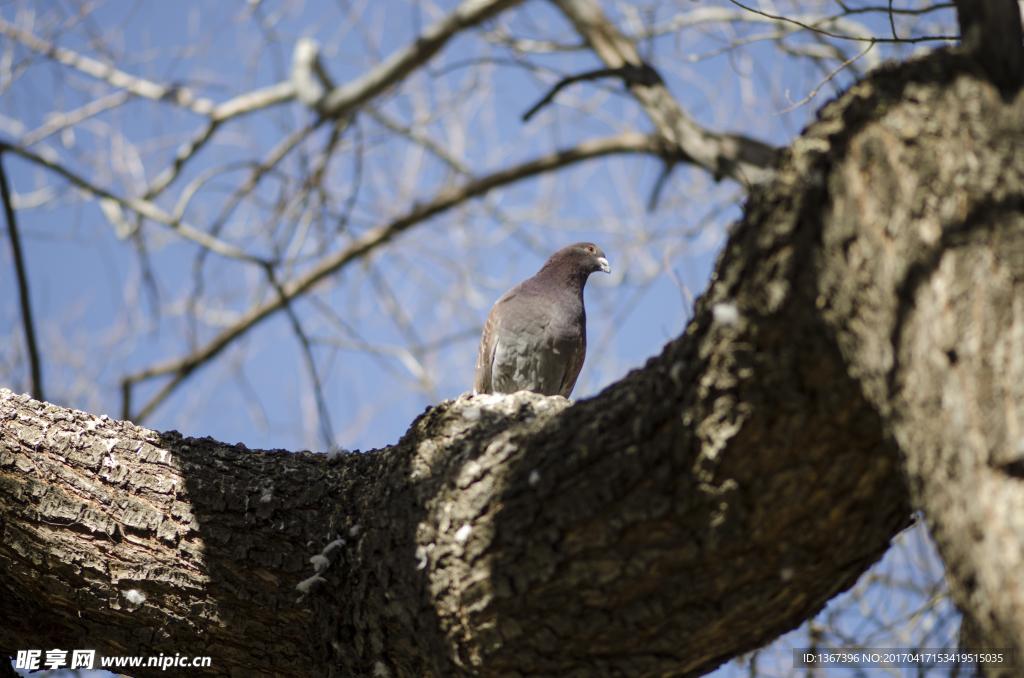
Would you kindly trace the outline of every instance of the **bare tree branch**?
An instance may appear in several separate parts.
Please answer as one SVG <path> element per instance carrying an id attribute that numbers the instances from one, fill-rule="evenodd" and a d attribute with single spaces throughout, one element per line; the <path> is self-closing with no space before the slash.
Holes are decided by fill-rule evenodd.
<path id="1" fill-rule="evenodd" d="M 26 134 L 20 139 L 22 146 L 28 147 L 57 132 L 80 123 L 88 118 L 120 105 L 130 99 L 132 93 L 127 90 L 120 90 L 106 96 L 91 101 L 85 105 L 75 110 L 51 117 L 46 123 Z"/>
<path id="2" fill-rule="evenodd" d="M 207 98 L 199 97 L 189 88 L 176 85 L 160 85 L 124 72 L 113 67 L 65 48 L 53 45 L 0 19 L 0 32 L 34 50 L 70 67 L 124 89 L 138 96 L 158 101 L 166 100 L 216 121 L 222 121 L 247 112 L 292 99 L 295 95 L 294 86 L 289 81 L 244 94 L 219 104 Z"/>
<path id="3" fill-rule="evenodd" d="M 859 53 L 845 61 L 837 68 L 829 74 L 823 82 L 822 82 L 803 99 L 793 104 L 788 108 L 778 112 L 780 114 L 788 112 L 805 104 L 813 98 L 823 86 L 829 82 L 840 72 L 856 60 L 866 55 L 874 46 L 873 42 Z"/>
<path id="4" fill-rule="evenodd" d="M 629 64 L 616 68 L 607 68 L 594 70 L 565 78 L 560 81 L 536 104 L 522 116 L 523 122 L 527 121 L 554 98 L 563 88 L 577 82 L 610 77 L 620 77 L 626 86 L 635 85 L 652 86 L 665 83 L 655 69 L 648 64 L 644 63 L 639 66 Z"/>
<path id="5" fill-rule="evenodd" d="M 474 26 L 517 4 L 523 0 L 465 0 L 453 12 L 440 21 L 427 28 L 414 43 L 394 53 L 383 62 L 356 80 L 336 88 L 327 94 L 316 108 L 324 115 L 330 117 L 341 117 L 403 79 L 416 68 L 425 63 L 445 45 L 451 38 L 464 29 Z"/>
<path id="6" fill-rule="evenodd" d="M 9 151 L 58 174 L 83 190 L 107 200 L 119 207 L 127 208 L 143 216 L 170 227 L 184 237 L 223 256 L 262 265 L 266 263 L 263 259 L 247 254 L 235 247 L 218 239 L 179 219 L 175 219 L 156 204 L 146 199 L 123 198 L 92 184 L 83 178 L 71 172 L 59 164 L 18 146 L 0 142 L 0 151 Z"/>
<path id="7" fill-rule="evenodd" d="M 790 14 L 786 16 L 776 16 L 761 12 L 755 12 L 741 5 L 742 9 L 737 10 L 726 7 L 699 7 L 679 13 L 663 23 L 642 32 L 629 34 L 630 39 L 638 40 L 674 32 L 685 27 L 714 23 L 724 24 L 739 23 L 760 23 L 788 27 L 791 31 L 800 30 L 810 30 L 818 32 L 822 25 L 832 25 L 845 31 L 851 39 L 871 40 L 873 36 L 863 23 L 851 21 L 848 17 L 873 12 L 881 12 L 890 13 L 890 7 L 877 7 L 847 8 L 840 14 L 834 15 L 806 14 Z M 918 9 L 902 8 L 893 8 L 890 14 L 917 16 L 952 7 L 952 3 L 939 3 Z"/>
<path id="8" fill-rule="evenodd" d="M 774 15 L 745 5 L 736 0 L 729 0 L 734 4 L 753 14 L 759 15 L 769 20 L 788 23 L 800 28 L 822 34 L 836 39 L 877 43 L 891 42 L 910 43 L 946 40 L 953 40 L 954 36 L 935 35 L 900 38 L 887 38 L 879 36 L 863 35 L 849 35 L 823 29 L 818 24 L 825 21 L 815 21 L 809 22 L 802 18 L 791 18 L 779 15 Z"/>
<path id="9" fill-rule="evenodd" d="M 366 112 L 372 118 L 391 130 L 409 138 L 429 151 L 461 174 L 468 175 L 473 172 L 464 162 L 456 158 L 428 135 L 413 128 L 402 125 L 379 110 L 370 109 Z"/>
<path id="10" fill-rule="evenodd" d="M 717 178 L 728 177 L 746 185 L 756 183 L 764 176 L 763 172 L 773 161 L 775 149 L 764 143 L 737 135 L 722 135 L 709 132 L 701 128 L 682 109 L 663 84 L 637 85 L 630 87 L 667 143 L 679 148 L 684 160 L 704 167 Z M 595 0 L 553 0 L 595 52 L 611 68 L 620 68 L 626 65 L 641 67 L 643 62 L 633 41 L 625 37 L 605 15 Z"/>

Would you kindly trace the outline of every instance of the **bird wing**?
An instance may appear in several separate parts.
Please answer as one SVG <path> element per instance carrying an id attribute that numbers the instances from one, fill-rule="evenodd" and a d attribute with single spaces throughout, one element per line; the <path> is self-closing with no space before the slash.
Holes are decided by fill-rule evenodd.
<path id="1" fill-rule="evenodd" d="M 581 342 L 571 351 L 566 362 L 564 375 L 560 387 L 556 392 L 566 398 L 569 397 L 573 389 L 584 362 L 586 351 L 586 336 L 584 331 Z"/>
<path id="2" fill-rule="evenodd" d="M 492 370 L 496 347 L 499 321 L 498 304 L 502 301 L 499 299 L 489 313 L 484 326 L 475 369 L 474 393 L 492 393 Z"/>
<path id="3" fill-rule="evenodd" d="M 501 389 L 507 367 L 509 349 L 516 350 L 515 340 L 525 322 L 519 309 L 523 306 L 519 285 L 510 290 L 497 300 L 489 313 L 484 326 L 477 360 L 474 387 L 475 393 L 507 392 Z M 528 320 L 524 325 L 529 326 Z"/>

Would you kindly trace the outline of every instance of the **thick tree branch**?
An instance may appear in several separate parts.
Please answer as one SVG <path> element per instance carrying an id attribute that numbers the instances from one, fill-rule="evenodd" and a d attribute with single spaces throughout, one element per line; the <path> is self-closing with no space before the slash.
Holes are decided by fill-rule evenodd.
<path id="1" fill-rule="evenodd" d="M 721 279 L 699 305 L 695 322 L 665 353 L 596 399 L 575 404 L 531 394 L 464 398 L 427 412 L 396 448 L 336 457 L 250 450 L 155 432 L 0 394 L 0 490 L 4 535 L 0 549 L 0 647 L 60 641 L 98 647 L 106 654 L 215 654 L 209 675 L 364 675 L 375 671 L 397 676 L 592 672 L 604 667 L 626 675 L 697 674 L 800 623 L 878 557 L 909 515 L 894 453 L 819 325 L 801 285 L 772 312 L 745 302 L 768 280 L 797 282 L 794 264 L 814 241 L 781 231 L 773 243 L 745 237 L 719 265 Z M 82 592 L 66 603 L 54 602 L 66 587 Z M 735 302 L 743 309 L 731 316 L 715 309 Z"/>
<path id="2" fill-rule="evenodd" d="M 932 58 L 892 69 L 853 89 L 822 113 L 823 123 L 861 127 L 856 137 L 840 146 L 833 137 L 818 136 L 823 152 L 844 158 L 828 179 L 829 200 L 821 219 L 836 226 L 825 233 L 820 262 L 825 315 L 846 358 L 902 450 L 916 508 L 922 509 L 944 561 L 955 599 L 974 631 L 969 647 L 1010 650 L 1019 662 L 1011 673 L 987 666 L 992 675 L 1020 675 L 1024 644 L 1024 589 L 1019 585 L 1024 549 L 1024 307 L 1024 139 L 1020 122 L 1020 97 L 1007 103 L 970 59 L 939 53 Z M 874 293 L 858 295 L 856 288 L 869 283 Z"/>
<path id="3" fill-rule="evenodd" d="M 1022 30 L 1020 8 L 1016 0 L 956 0 L 956 5 L 963 47 L 981 66 L 1000 90 L 1007 94 L 1015 93 L 1024 82 L 1024 47 L 1022 43 Z"/>

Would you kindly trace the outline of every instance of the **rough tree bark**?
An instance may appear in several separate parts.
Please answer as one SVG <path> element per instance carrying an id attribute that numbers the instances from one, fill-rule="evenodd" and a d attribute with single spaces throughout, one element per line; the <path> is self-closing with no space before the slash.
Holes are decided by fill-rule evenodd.
<path id="1" fill-rule="evenodd" d="M 825 318 L 836 328 L 838 341 L 903 452 L 915 507 L 923 509 L 947 568 L 957 602 L 977 630 L 972 640 L 983 647 L 1015 649 L 1019 663 L 1024 647 L 1024 482 L 1024 214 L 1023 111 L 1020 98 L 1004 106 L 996 89 L 974 77 L 926 63 L 940 87 L 908 83 L 903 89 L 904 104 L 864 128 L 845 152 L 850 157 L 843 171 L 830 176 L 830 206 L 825 218 L 836 224 L 850 223 L 844 214 L 860 214 L 861 229 L 835 228 L 826 233 L 823 256 L 827 270 Z M 858 299 L 842 291 L 858 280 L 872 286 L 873 294 Z M 865 89 L 867 106 L 882 100 Z"/>
<path id="2" fill-rule="evenodd" d="M 464 397 L 428 410 L 393 448 L 336 457 L 251 449 L 157 432 L 0 392 L 0 649 L 97 647 L 101 653 L 211 655 L 214 663 L 203 675 L 698 675 L 799 625 L 876 560 L 909 518 L 909 495 L 898 467 L 902 455 L 915 499 L 925 509 L 960 598 L 991 646 L 1022 648 L 1020 564 L 1024 546 L 1021 427 L 1024 417 L 1024 152 L 1021 104 L 1004 99 L 973 60 L 941 51 L 918 61 L 882 69 L 832 103 L 784 154 L 771 180 L 756 188 L 687 330 L 658 356 L 595 398 L 575 403 L 528 394 Z"/>
<path id="3" fill-rule="evenodd" d="M 865 131 L 851 149 L 861 158 L 862 170 L 848 172 L 833 190 L 833 213 L 859 209 L 874 226 L 855 236 L 838 232 L 829 261 L 839 275 L 870 279 L 881 288 L 873 303 L 851 312 L 849 305 L 837 307 L 840 342 L 847 356 L 873 353 L 864 322 L 887 328 L 893 339 L 877 360 L 861 360 L 868 398 L 886 413 L 887 428 L 899 443 L 915 506 L 923 510 L 946 566 L 955 600 L 965 615 L 963 642 L 973 647 L 1011 649 L 1017 658 L 1013 671 L 985 667 L 990 675 L 1024 675 L 1024 586 L 1024 374 L 1024 162 L 1020 155 L 1024 114 L 1020 92 L 1024 70 L 1020 17 L 1016 1 L 957 2 L 965 51 L 1000 92 L 970 77 L 952 78 L 953 69 L 936 78 L 949 83 L 941 92 L 907 89 L 907 111 Z M 916 116 L 916 109 L 932 111 L 927 117 Z M 922 200 L 920 186 L 930 187 Z"/>
<path id="4" fill-rule="evenodd" d="M 1019 4 L 1014 0 L 955 0 L 962 39 L 962 47 L 978 63 L 989 78 L 1007 97 L 1012 97 L 1024 82 L 1024 52 L 1021 48 L 1022 40 L 1022 30 Z"/>

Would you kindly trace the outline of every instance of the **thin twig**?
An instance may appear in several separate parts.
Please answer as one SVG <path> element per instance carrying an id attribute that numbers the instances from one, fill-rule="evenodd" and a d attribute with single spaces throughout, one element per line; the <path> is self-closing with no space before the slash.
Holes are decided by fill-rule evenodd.
<path id="1" fill-rule="evenodd" d="M 123 198 L 92 184 L 58 164 L 20 147 L 0 142 L 0 152 L 10 151 L 30 161 L 47 168 L 63 177 L 75 185 L 93 195 L 116 203 L 117 208 L 127 208 L 142 216 L 167 226 L 182 236 L 224 256 L 263 265 L 265 260 L 253 256 L 198 229 L 183 221 L 175 219 L 154 203 L 144 199 Z"/>
<path id="2" fill-rule="evenodd" d="M 714 23 L 785 23 L 790 20 L 784 20 L 768 14 L 759 14 L 751 15 L 746 12 L 739 12 L 723 7 L 703 7 L 679 13 L 659 26 L 654 26 L 640 33 L 634 33 L 630 37 L 635 40 L 655 37 L 696 25 Z M 802 23 L 812 27 L 828 23 L 838 23 L 849 17 L 872 12 L 891 12 L 892 14 L 917 16 L 954 7 L 953 3 L 940 3 L 919 9 L 903 9 L 879 6 L 856 8 L 844 8 L 843 13 L 832 15 L 823 15 L 812 18 L 804 17 Z"/>
<path id="3" fill-rule="evenodd" d="M 23 146 L 28 147 L 61 130 L 77 124 L 106 110 L 119 106 L 131 98 L 131 93 L 125 90 L 118 90 L 111 94 L 94 100 L 77 109 L 60 114 L 49 119 L 43 124 L 21 137 L 19 141 Z"/>
<path id="4" fill-rule="evenodd" d="M 856 60 L 865 55 L 868 51 L 874 47 L 873 42 L 864 50 L 844 62 L 836 69 L 823 81 L 806 97 L 802 100 L 796 103 L 789 102 L 792 104 L 789 108 L 777 112 L 773 115 L 780 115 L 791 111 L 805 104 L 811 100 L 825 84 L 829 82 L 840 72 Z"/>
<path id="5" fill-rule="evenodd" d="M 312 353 L 311 344 L 292 305 L 292 300 L 285 296 L 285 292 L 277 280 L 272 267 L 267 265 L 266 272 L 269 281 L 277 292 L 280 300 L 291 322 L 293 329 L 301 344 L 304 358 L 313 384 L 314 396 L 316 401 L 321 435 L 326 449 L 330 449 L 336 444 L 330 417 L 330 411 L 327 405 L 322 382 L 318 373 Z"/>
<path id="6" fill-rule="evenodd" d="M 660 196 L 662 190 L 673 170 L 675 165 L 674 160 L 664 160 L 662 171 L 658 178 L 648 201 L 647 209 L 648 213 L 653 213 L 657 206 Z"/>
<path id="7" fill-rule="evenodd" d="M 418 375 L 420 380 L 420 386 L 432 400 L 437 400 L 437 392 L 427 372 L 422 366 L 419 356 L 422 351 L 422 342 L 415 329 L 414 324 L 399 302 L 395 295 L 377 269 L 371 266 L 368 274 L 388 315 L 392 319 L 411 347 L 403 361 L 410 360 L 415 364 L 415 368 L 409 368 L 412 373 Z"/>
<path id="8" fill-rule="evenodd" d="M 346 351 L 356 351 L 366 353 L 383 369 L 401 379 L 405 379 L 405 374 L 399 370 L 387 358 L 396 358 L 408 372 L 416 379 L 416 383 L 422 388 L 428 378 L 420 363 L 412 353 L 404 347 L 387 345 L 376 342 L 368 342 L 361 338 L 356 330 L 347 323 L 331 306 L 315 296 L 311 296 L 309 300 L 326 318 L 343 332 L 353 338 L 348 341 L 328 338 L 317 343 Z M 479 336 L 481 328 L 474 328 L 469 334 Z"/>
<path id="9" fill-rule="evenodd" d="M 651 86 L 664 83 L 661 77 L 653 67 L 646 63 L 636 66 L 628 63 L 620 67 L 599 69 L 564 78 L 560 81 L 549 91 L 547 95 L 522 116 L 523 123 L 528 121 L 536 113 L 553 99 L 561 89 L 576 82 L 592 80 L 609 77 L 620 77 L 626 86 L 637 84 L 647 86 Z"/>
<path id="10" fill-rule="evenodd" d="M 31 310 L 28 282 L 8 183 L 2 162 L 2 151 L 0 151 L 0 192 L 2 196 L 19 287 L 20 299 L 26 343 L 30 363 L 32 380 L 32 396 L 35 400 L 44 401 L 41 370 L 41 362 L 37 346 Z"/>
<path id="11" fill-rule="evenodd" d="M 471 174 L 471 169 L 461 161 L 449 154 L 441 145 L 436 142 L 425 132 L 419 132 L 413 126 L 407 127 L 392 119 L 378 109 L 367 109 L 366 112 L 375 120 L 394 132 L 403 135 L 424 148 L 458 172 L 465 175 Z"/>
<path id="12" fill-rule="evenodd" d="M 895 42 L 906 43 L 913 43 L 931 41 L 941 41 L 956 40 L 958 36 L 923 36 L 915 38 L 908 38 L 896 39 L 876 37 L 860 37 L 835 33 L 789 18 L 770 14 L 744 5 L 737 0 L 729 0 L 734 4 L 752 13 L 777 21 L 787 22 L 808 30 L 839 39 L 874 43 L 891 43 Z"/>

